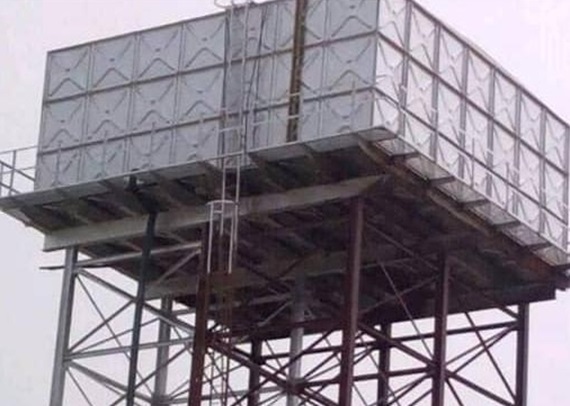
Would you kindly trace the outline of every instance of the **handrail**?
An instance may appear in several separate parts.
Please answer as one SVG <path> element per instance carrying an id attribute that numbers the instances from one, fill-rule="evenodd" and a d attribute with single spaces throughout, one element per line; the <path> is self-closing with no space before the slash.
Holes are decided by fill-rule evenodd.
<path id="1" fill-rule="evenodd" d="M 26 192 L 33 190 L 35 179 L 34 175 L 35 169 L 35 159 L 37 147 L 30 146 L 11 150 L 0 152 L 0 198 L 11 196 Z"/>

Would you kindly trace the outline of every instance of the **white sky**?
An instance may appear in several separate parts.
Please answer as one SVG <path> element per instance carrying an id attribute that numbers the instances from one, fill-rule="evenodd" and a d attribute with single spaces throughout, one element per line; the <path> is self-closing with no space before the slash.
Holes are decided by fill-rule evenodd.
<path id="1" fill-rule="evenodd" d="M 215 10 L 211 0 L 138 0 L 0 0 L 0 150 L 35 144 L 38 134 L 41 96 L 46 52 L 52 49 L 201 15 Z M 60 274 L 38 271 L 39 266 L 57 260 L 41 253 L 41 236 L 4 215 L 0 217 L 0 273 L 0 404 L 5 405 L 47 405 L 59 298 Z M 570 119 L 570 24 L 570 0 L 420 0 L 422 4 L 480 46 L 563 118 Z M 534 305 L 531 313 L 530 406 L 570 405 L 570 294 L 560 293 L 558 301 Z"/>

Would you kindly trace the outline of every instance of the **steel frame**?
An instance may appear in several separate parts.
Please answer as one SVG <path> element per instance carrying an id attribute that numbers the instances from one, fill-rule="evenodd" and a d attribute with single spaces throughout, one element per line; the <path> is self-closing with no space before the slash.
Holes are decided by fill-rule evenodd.
<path id="1" fill-rule="evenodd" d="M 129 388 L 127 381 L 129 365 L 133 365 L 136 381 L 133 386 L 134 404 L 176 404 L 181 395 L 173 392 L 172 385 L 167 386 L 168 374 L 172 367 L 189 357 L 194 331 L 192 316 L 190 310 L 175 306 L 170 299 L 137 301 L 135 283 L 113 281 L 118 275 L 101 275 L 102 268 L 83 268 L 77 265 L 77 249 L 71 248 L 66 251 L 66 256 L 60 305 L 59 323 L 53 372 L 50 406 L 66 404 L 124 404 Z M 141 322 L 133 326 L 132 322 L 137 302 L 140 303 Z M 131 363 L 134 346 L 144 358 L 135 364 Z M 187 387 L 187 380 L 183 380 L 180 387 Z M 141 342 L 131 341 L 137 334 Z"/>
<path id="2" fill-rule="evenodd" d="M 387 280 L 390 291 L 376 302 L 363 304 L 360 297 L 361 252 L 369 243 L 364 198 L 356 196 L 349 200 L 350 212 L 347 233 L 348 256 L 342 295 L 335 300 L 317 299 L 305 285 L 302 272 L 292 283 L 284 278 L 289 270 L 274 274 L 261 275 L 277 296 L 274 312 L 254 329 L 246 331 L 220 329 L 211 316 L 213 284 L 218 283 L 204 272 L 204 252 L 200 252 L 202 271 L 195 304 L 190 306 L 175 304 L 169 299 L 143 301 L 142 306 L 145 316 L 141 318 L 139 351 L 154 351 L 154 356 L 138 362 L 134 395 L 135 404 L 167 405 L 172 404 L 260 405 L 287 404 L 306 405 L 465 405 L 484 400 L 486 404 L 522 406 L 526 405 L 528 326 L 528 303 L 506 308 L 487 296 L 488 309 L 483 312 L 450 314 L 449 297 L 454 292 L 465 292 L 473 289 L 454 276 L 454 266 L 446 253 L 440 253 L 436 262 L 425 259 L 427 274 L 405 289 L 399 287 L 395 278 L 399 265 L 381 265 L 381 276 Z M 66 257 L 50 406 L 69 404 L 121 404 L 127 396 L 126 375 L 104 369 L 110 362 L 126 361 L 124 372 L 135 347 L 125 343 L 134 330 L 115 331 L 114 322 L 130 310 L 136 301 L 136 286 L 131 286 L 132 293 L 101 276 L 102 268 L 83 268 L 77 265 L 90 262 L 77 260 L 77 248 L 68 248 Z M 433 320 L 413 317 L 411 296 L 425 286 L 434 290 Z M 80 307 L 78 293 L 83 294 L 101 320 L 76 335 L 73 330 L 77 323 L 75 308 Z M 407 321 L 394 323 L 377 321 L 395 302 L 407 316 Z M 105 312 L 102 308 L 107 301 L 97 299 L 93 289 L 101 289 L 122 301 L 115 301 L 116 307 Z M 293 316 L 287 325 L 271 323 L 276 314 L 292 311 Z M 98 398 L 102 387 L 108 392 L 107 403 L 93 401 L 93 392 Z M 221 357 L 228 359 L 228 369 L 222 369 L 215 361 Z M 227 386 L 227 394 L 223 394 L 219 386 L 221 373 Z M 99 370 L 87 361 L 107 360 Z M 328 317 L 315 317 L 317 308 L 326 310 Z M 183 357 L 182 368 L 174 368 L 175 361 Z M 495 386 L 489 384 L 491 374 L 496 375 Z M 232 340 L 223 335 L 231 330 Z M 66 393 L 75 390 L 75 397 Z"/>

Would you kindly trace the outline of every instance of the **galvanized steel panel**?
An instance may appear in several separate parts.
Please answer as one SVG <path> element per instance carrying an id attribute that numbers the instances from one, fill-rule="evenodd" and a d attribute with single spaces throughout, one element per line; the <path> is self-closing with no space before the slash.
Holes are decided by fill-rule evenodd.
<path id="1" fill-rule="evenodd" d="M 367 36 L 343 41 L 333 42 L 325 48 L 325 59 L 324 70 L 321 74 L 325 77 L 322 84 L 324 92 L 329 93 L 338 93 L 348 91 L 352 91 L 363 88 L 372 87 L 374 82 L 374 61 L 376 41 L 375 36 Z"/>
<path id="2" fill-rule="evenodd" d="M 187 22 L 182 25 L 183 29 L 182 62 L 181 69 L 185 71 L 199 69 L 211 66 L 223 64 L 225 59 L 225 15 L 216 15 L 216 16 L 205 18 L 199 20 Z"/>
<path id="3" fill-rule="evenodd" d="M 82 46 L 66 50 L 54 52 L 49 55 L 47 65 L 47 78 L 45 99 L 52 99 L 66 97 L 79 94 L 87 90 L 89 74 L 88 73 L 90 58 L 90 46 Z"/>
<path id="4" fill-rule="evenodd" d="M 240 150 L 240 134 L 244 134 L 246 150 L 257 150 L 286 144 L 288 123 L 299 119 L 299 141 L 307 143 L 357 131 L 371 135 L 380 128 L 393 132 L 395 138 L 378 144 L 391 153 L 420 152 L 421 156 L 409 162 L 411 169 L 428 178 L 452 175 L 456 181 L 441 188 L 458 200 L 485 198 L 495 204 L 476 212 L 491 221 L 517 219 L 532 231 L 512 230 L 513 237 L 525 241 L 538 241 L 544 238 L 564 249 L 567 241 L 569 170 L 568 155 L 570 128 L 485 55 L 410 0 L 308 0 L 301 80 L 300 110 L 298 117 L 289 117 L 295 1 L 280 0 L 143 31 L 49 53 L 48 59 L 36 177 L 36 189 L 56 187 L 217 157 Z"/>
<path id="5" fill-rule="evenodd" d="M 82 138 L 86 98 L 74 98 L 74 99 L 55 101 L 45 106 L 43 112 L 43 120 L 39 148 L 39 152 L 46 152 L 80 145 Z"/>
<path id="6" fill-rule="evenodd" d="M 127 138 L 127 143 L 128 157 L 126 170 L 129 172 L 135 172 L 143 170 L 148 170 L 165 166 L 165 164 L 171 161 L 170 156 L 172 149 L 172 130 L 165 130 L 161 131 L 151 132 Z"/>
<path id="7" fill-rule="evenodd" d="M 134 67 L 135 43 L 135 35 L 129 35 L 92 44 L 92 63 L 90 79 L 91 89 L 98 90 L 114 86 L 118 86 L 127 84 L 132 80 Z"/>
<path id="8" fill-rule="evenodd" d="M 222 68 L 214 68 L 206 70 L 185 74 L 179 77 L 177 96 L 177 105 L 176 123 L 183 123 L 203 120 L 220 116 L 222 107 L 223 85 L 223 81 L 224 73 Z"/>
<path id="9" fill-rule="evenodd" d="M 513 217 L 530 227 L 539 234 L 566 251 L 568 214 L 568 125 L 557 118 L 488 58 L 442 25 L 410 1 L 400 0 L 380 0 L 378 49 L 376 61 L 376 85 L 380 93 L 400 110 L 398 135 L 435 165 L 452 175 L 495 204 L 494 209 L 482 214 L 492 222 L 498 222 Z M 387 121 L 380 109 L 376 109 L 375 124 L 395 129 L 394 120 Z M 428 178 L 437 173 L 427 165 L 416 169 Z M 385 144 L 388 150 L 397 151 L 395 143 Z"/>
<path id="10" fill-rule="evenodd" d="M 170 78 L 138 84 L 133 90 L 133 108 L 132 119 L 130 128 L 132 132 L 149 131 L 154 131 L 158 129 L 167 127 L 173 125 L 174 111 L 174 106 L 176 90 L 176 79 Z"/>
<path id="11" fill-rule="evenodd" d="M 106 141 L 94 144 L 89 144 L 84 147 L 82 151 L 81 166 L 81 171 L 78 177 L 80 180 L 86 179 L 90 180 L 95 179 L 107 178 L 116 175 L 124 173 L 125 151 L 125 139 L 114 140 Z"/>
<path id="12" fill-rule="evenodd" d="M 175 129 L 173 133 L 172 160 L 172 164 L 181 164 L 195 161 L 211 159 L 218 154 L 218 145 L 219 121 L 207 121 L 204 122 L 182 126 Z"/>
<path id="13" fill-rule="evenodd" d="M 179 70 L 181 31 L 181 25 L 176 25 L 168 27 L 156 29 L 141 33 L 138 37 L 138 57 L 136 61 L 136 78 L 139 80 L 149 79 L 174 74 Z"/>
<path id="14" fill-rule="evenodd" d="M 95 93 L 90 97 L 88 103 L 87 128 L 82 141 L 86 143 L 107 140 L 124 136 L 129 132 L 128 120 L 130 103 L 130 92 L 128 88 L 118 88 L 118 89 L 105 92 Z"/>
<path id="15" fill-rule="evenodd" d="M 376 30 L 378 22 L 378 1 L 362 0 L 328 0 L 327 27 L 327 39 L 332 40 L 332 39 L 347 38 L 361 34 L 372 32 Z"/>

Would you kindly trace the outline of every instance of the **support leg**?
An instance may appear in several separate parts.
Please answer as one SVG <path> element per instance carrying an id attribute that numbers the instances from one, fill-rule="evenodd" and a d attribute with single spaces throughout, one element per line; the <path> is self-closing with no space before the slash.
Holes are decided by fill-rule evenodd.
<path id="1" fill-rule="evenodd" d="M 301 359 L 297 357 L 303 351 L 303 341 L 304 329 L 301 327 L 296 327 L 291 331 L 290 342 L 290 358 L 292 361 L 288 373 L 289 382 L 293 385 L 297 383 L 301 377 Z M 292 322 L 300 322 L 304 321 L 305 303 L 304 293 L 305 283 L 305 274 L 299 272 L 296 276 L 292 307 Z M 290 394 L 287 397 L 287 406 L 297 406 L 299 403 L 299 398 Z"/>
<path id="2" fill-rule="evenodd" d="M 138 285 L 137 294 L 135 302 L 135 307 L 130 357 L 126 403 L 127 406 L 135 406 L 135 392 L 138 362 L 139 349 L 142 318 L 145 298 L 146 283 L 151 264 L 151 250 L 153 245 L 155 225 L 157 215 L 156 212 L 150 212 L 148 216 L 147 224 L 139 274 L 138 277 Z"/>
<path id="3" fill-rule="evenodd" d="M 442 257 L 440 263 L 440 270 L 436 285 L 435 322 L 434 351 L 434 366 L 432 396 L 432 406 L 444 406 L 445 396 L 446 366 L 446 341 L 449 289 L 449 265 L 446 258 Z"/>
<path id="4" fill-rule="evenodd" d="M 381 376 L 378 379 L 378 388 L 377 403 L 379 406 L 388 405 L 389 393 L 389 383 L 390 361 L 391 352 L 388 343 L 382 343 L 382 346 L 379 352 L 379 371 Z M 391 325 L 387 323 L 381 325 L 381 332 L 387 337 L 391 337 Z"/>
<path id="5" fill-rule="evenodd" d="M 517 343 L 516 380 L 516 401 L 515 406 L 527 406 L 528 357 L 529 333 L 529 304 L 523 304 L 519 305 L 518 314 Z"/>
<path id="6" fill-rule="evenodd" d="M 260 374 L 258 370 L 254 369 L 249 369 L 249 391 L 247 398 L 247 406 L 257 406 L 259 403 L 259 395 L 257 388 L 260 382 Z M 257 340 L 253 340 L 251 344 L 251 352 L 253 361 L 259 364 L 261 362 L 262 350 L 262 346 L 261 341 Z"/>
<path id="7" fill-rule="evenodd" d="M 66 370 L 65 365 L 65 359 L 69 344 L 69 340 L 72 316 L 75 281 L 75 266 L 77 259 L 77 252 L 76 248 L 67 248 L 65 255 L 65 264 L 60 302 L 58 326 L 56 341 L 55 355 L 52 378 L 50 402 L 50 406 L 61 406 L 63 402 Z"/>
<path id="8" fill-rule="evenodd" d="M 160 346 L 157 351 L 156 365 L 157 371 L 155 379 L 153 399 L 153 405 L 159 406 L 162 405 L 166 405 L 166 401 L 164 398 L 167 392 L 168 366 L 165 365 L 169 357 L 169 346 Z M 161 343 L 165 343 L 171 340 L 171 329 L 168 323 L 161 320 L 159 325 L 158 340 Z M 172 311 L 172 299 L 166 298 L 162 300 L 161 307 L 161 311 L 166 314 L 170 315 Z"/>
<path id="9" fill-rule="evenodd" d="M 353 365 L 355 345 L 355 337 L 357 330 L 359 303 L 359 297 L 363 220 L 363 207 L 364 205 L 362 197 L 358 197 L 351 200 L 350 227 L 350 237 L 348 251 L 348 261 L 346 271 L 344 301 L 343 306 L 341 364 L 340 368 L 339 401 L 339 406 L 350 406 L 352 401 L 353 371 Z"/>
<path id="10" fill-rule="evenodd" d="M 194 336 L 190 382 L 190 389 L 188 402 L 188 406 L 200 406 L 202 397 L 203 379 L 206 353 L 207 349 L 208 319 L 208 312 L 210 293 L 210 280 L 208 272 L 208 253 L 210 230 L 204 226 L 202 233 L 202 251 L 200 259 L 200 274 L 197 291 L 195 309 L 196 307 Z"/>

